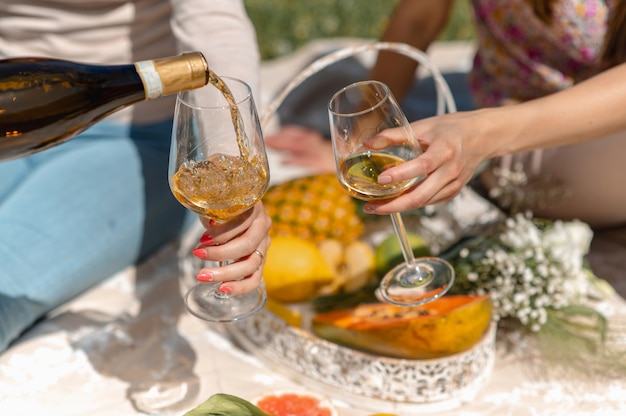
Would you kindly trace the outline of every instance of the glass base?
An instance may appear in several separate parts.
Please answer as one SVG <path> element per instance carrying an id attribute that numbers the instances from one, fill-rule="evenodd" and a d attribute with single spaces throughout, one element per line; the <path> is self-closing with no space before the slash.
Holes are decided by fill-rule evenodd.
<path id="1" fill-rule="evenodd" d="M 416 259 L 411 265 L 403 263 L 390 270 L 385 276 L 376 292 L 378 299 L 384 302 L 402 306 L 415 306 L 424 304 L 443 296 L 450 288 L 454 281 L 454 270 L 450 264 L 444 260 L 434 257 Z"/>
<path id="2" fill-rule="evenodd" d="M 198 283 L 189 290 L 184 297 L 185 304 L 187 311 L 196 317 L 211 322 L 231 322 L 243 319 L 256 313 L 264 307 L 267 299 L 265 291 L 261 286 L 254 291 L 238 296 L 234 296 L 218 292 L 219 283 Z"/>

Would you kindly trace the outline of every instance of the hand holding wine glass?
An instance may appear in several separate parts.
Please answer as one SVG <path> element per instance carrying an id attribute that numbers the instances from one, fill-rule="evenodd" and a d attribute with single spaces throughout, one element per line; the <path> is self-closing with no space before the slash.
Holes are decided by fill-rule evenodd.
<path id="1" fill-rule="evenodd" d="M 412 178 L 399 182 L 384 184 L 378 184 L 378 175 L 385 170 L 417 157 L 422 151 L 405 115 L 386 85 L 377 81 L 363 81 L 348 86 L 337 92 L 329 101 L 329 111 L 333 149 L 339 179 L 343 186 L 353 197 L 367 201 L 391 199 L 404 193 L 416 185 L 422 178 Z M 400 213 L 393 213 L 391 217 L 394 229 L 401 244 L 405 262 L 390 270 L 381 281 L 377 294 L 384 301 L 400 305 L 419 305 L 433 300 L 445 294 L 454 281 L 454 270 L 448 263 L 441 259 L 433 257 L 415 259 L 409 243 L 406 231 Z M 397 137 L 398 130 L 403 130 L 403 140 L 383 140 L 386 129 L 394 129 Z"/>
<path id="2" fill-rule="evenodd" d="M 172 192 L 182 205 L 203 217 L 207 217 L 217 224 L 225 224 L 248 212 L 261 198 L 269 186 L 269 168 L 258 117 L 249 86 L 242 81 L 226 77 L 221 78 L 210 72 L 210 86 L 178 93 L 176 105 L 170 158 L 169 179 Z M 189 312 L 202 319 L 217 322 L 229 322 L 253 315 L 265 305 L 266 295 L 262 286 L 244 294 L 233 296 L 229 287 L 210 280 L 198 283 L 185 294 L 185 303 Z M 234 269 L 235 265 L 228 266 L 226 261 L 220 261 L 220 266 Z M 263 254 L 255 249 L 256 254 L 263 260 Z M 226 245 L 212 251 L 227 249 Z M 211 250 L 208 246 L 201 250 Z"/>
<path id="3" fill-rule="evenodd" d="M 256 289 L 262 282 L 263 265 L 270 242 L 269 232 L 272 222 L 261 201 L 257 202 L 252 208 L 227 223 L 218 223 L 206 217 L 200 217 L 201 222 L 205 229 L 198 244 L 192 249 L 193 260 L 185 264 L 190 267 L 194 266 L 186 276 L 200 282 L 213 282 L 220 283 L 220 290 L 227 291 L 233 296 L 239 296 Z M 211 263 L 199 268 L 197 259 L 210 259 Z M 227 263 L 229 259 L 239 259 L 220 267 L 219 261 Z M 184 285 L 189 287 L 188 280 Z"/>

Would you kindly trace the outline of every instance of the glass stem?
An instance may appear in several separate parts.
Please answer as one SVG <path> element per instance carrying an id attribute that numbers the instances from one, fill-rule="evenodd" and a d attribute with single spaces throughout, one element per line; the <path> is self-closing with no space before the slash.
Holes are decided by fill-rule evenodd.
<path id="1" fill-rule="evenodd" d="M 233 295 L 226 293 L 220 292 L 219 290 L 215 290 L 214 292 L 214 296 L 217 298 L 222 299 L 227 299 L 231 297 Z M 229 264 L 229 262 L 227 261 L 218 261 L 218 265 L 219 267 L 223 267 Z"/>
<path id="2" fill-rule="evenodd" d="M 405 227 L 400 213 L 397 212 L 390 215 L 395 232 L 400 243 L 401 249 L 405 260 L 407 264 L 411 265 L 414 263 L 415 259 L 413 252 L 411 248 Z"/>

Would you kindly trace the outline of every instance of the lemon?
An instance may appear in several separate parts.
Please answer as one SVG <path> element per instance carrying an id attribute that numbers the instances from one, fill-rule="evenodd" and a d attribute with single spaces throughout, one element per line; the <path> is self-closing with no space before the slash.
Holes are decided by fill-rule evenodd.
<path id="1" fill-rule="evenodd" d="M 395 234 L 391 234 L 376 248 L 375 259 L 377 273 L 381 276 L 398 264 L 404 261 L 404 259 L 399 241 Z M 425 240 L 418 234 L 411 232 L 407 232 L 408 239 L 413 252 L 416 257 L 430 256 L 431 255 L 429 247 Z"/>
<path id="2" fill-rule="evenodd" d="M 334 275 L 315 243 L 299 237 L 289 236 L 274 236 L 267 252 L 263 275 L 268 297 L 280 302 L 301 302 L 309 300 L 316 296 L 318 290 L 333 280 Z"/>
<path id="3" fill-rule="evenodd" d="M 267 299 L 265 306 L 268 310 L 291 326 L 296 327 L 300 327 L 302 322 L 302 315 L 299 311 L 295 310 L 280 302 L 276 301 L 272 299 Z"/>

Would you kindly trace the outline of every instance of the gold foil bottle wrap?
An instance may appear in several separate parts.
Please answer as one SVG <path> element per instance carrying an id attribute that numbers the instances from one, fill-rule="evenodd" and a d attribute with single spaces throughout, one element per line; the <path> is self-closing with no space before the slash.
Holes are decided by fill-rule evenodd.
<path id="1" fill-rule="evenodd" d="M 208 76 L 209 70 L 208 65 L 203 55 L 199 52 L 192 52 L 190 53 L 185 53 L 179 56 L 159 59 L 154 60 L 155 68 L 161 79 L 163 86 L 163 95 L 175 93 L 179 91 L 192 89 L 204 86 L 208 83 Z"/>
<path id="2" fill-rule="evenodd" d="M 208 83 L 209 77 L 209 70 L 208 65 L 203 55 L 199 52 L 192 52 L 176 56 L 156 59 L 149 61 L 144 61 L 136 62 L 135 66 L 144 84 L 146 95 L 146 99 L 152 99 L 186 90 L 202 87 Z"/>

